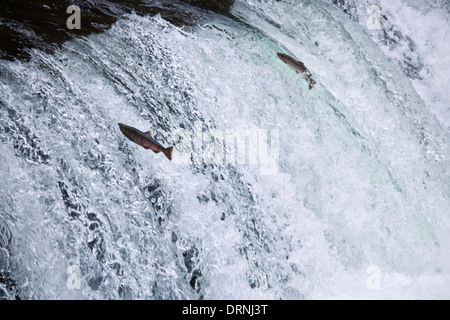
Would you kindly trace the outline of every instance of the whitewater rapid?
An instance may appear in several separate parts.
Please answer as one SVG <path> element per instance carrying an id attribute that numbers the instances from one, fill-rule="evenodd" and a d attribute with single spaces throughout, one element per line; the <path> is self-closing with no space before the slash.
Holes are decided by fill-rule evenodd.
<path id="1" fill-rule="evenodd" d="M 266 1 L 236 0 L 228 16 L 191 8 L 199 18 L 197 25 L 175 26 L 158 15 L 125 14 L 105 32 L 71 40 L 51 54 L 34 48 L 31 61 L 0 61 L 0 178 L 0 216 L 2 291 L 7 298 L 62 299 L 231 299 L 449 298 L 450 270 L 449 246 L 450 208 L 448 94 L 444 91 L 448 65 L 444 45 L 430 53 L 440 42 L 426 42 L 422 33 L 416 40 L 417 50 L 386 46 L 366 23 L 370 13 L 355 5 L 352 17 L 327 1 Z M 119 122 L 150 132 L 164 145 L 175 145 L 173 162 L 133 144 L 120 133 Z M 448 28 L 448 16 L 444 2 L 430 12 L 420 7 L 402 17 L 396 5 L 381 1 L 374 3 L 401 32 L 413 20 L 433 14 Z M 277 57 L 277 52 L 289 53 L 305 63 L 318 83 L 313 90 Z M 247 131 L 244 159 L 228 162 L 217 154 L 235 154 L 224 145 L 226 134 Z M 425 65 L 422 78 L 410 79 L 399 61 L 415 54 Z M 444 40 L 449 32 L 438 33 Z M 185 155 L 183 162 L 174 159 Z"/>

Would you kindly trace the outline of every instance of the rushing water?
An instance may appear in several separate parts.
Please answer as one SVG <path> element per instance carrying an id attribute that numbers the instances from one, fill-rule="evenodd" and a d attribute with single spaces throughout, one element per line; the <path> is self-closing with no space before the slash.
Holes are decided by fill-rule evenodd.
<path id="1" fill-rule="evenodd" d="M 450 298 L 450 215 L 448 72 L 449 15 L 447 2 L 402 1 L 402 6 L 385 1 L 362 2 L 342 1 L 305 1 L 236 0 L 228 15 L 187 7 L 198 23 L 177 27 L 159 15 L 124 14 L 104 32 L 69 40 L 52 53 L 33 48 L 30 61 L 0 61 L 0 273 L 0 293 L 6 298 L 63 299 L 305 299 L 328 298 Z M 120 133 L 118 122 L 148 131 L 165 146 L 175 145 L 174 161 L 136 146 Z M 314 89 L 276 57 L 282 51 L 303 60 L 317 82 Z M 425 40 L 426 31 L 407 33 L 421 16 L 437 37 Z M 226 136 L 244 133 L 243 139 L 236 160 Z M 439 31 L 433 21 L 442 22 Z"/>

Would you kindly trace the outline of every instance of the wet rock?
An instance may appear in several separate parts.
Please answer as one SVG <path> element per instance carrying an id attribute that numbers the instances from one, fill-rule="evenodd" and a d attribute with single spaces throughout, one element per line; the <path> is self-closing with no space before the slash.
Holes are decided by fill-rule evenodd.
<path id="1" fill-rule="evenodd" d="M 195 261 L 198 255 L 198 251 L 195 247 L 188 250 L 187 250 L 183 253 L 184 261 L 186 267 L 188 272 L 192 272 L 193 268 L 195 264 Z"/>
<path id="2" fill-rule="evenodd" d="M 98 5 L 87 1 L 76 1 L 62 0 L 56 1 L 34 0 L 3 0 L 0 12 L 1 17 L 5 22 L 2 26 L 1 34 L 2 52 L 3 58 L 29 58 L 29 49 L 36 47 L 43 49 L 50 49 L 52 44 L 59 43 L 69 39 L 74 35 L 80 35 L 104 30 L 103 26 L 108 26 L 115 21 L 113 12 L 100 0 Z M 70 5 L 76 5 L 80 7 L 81 13 L 82 28 L 79 30 L 69 30 L 66 25 L 67 20 L 70 15 L 65 12 Z"/>
<path id="3" fill-rule="evenodd" d="M 178 239 L 178 237 L 176 233 L 174 232 L 172 232 L 171 238 L 173 243 L 176 243 Z"/>
<path id="4" fill-rule="evenodd" d="M 105 258 L 106 250 L 106 245 L 103 239 L 100 234 L 95 234 L 93 239 L 89 241 L 88 242 L 88 248 L 95 254 L 96 258 L 99 262 L 104 262 Z"/>
<path id="5" fill-rule="evenodd" d="M 125 300 L 131 300 L 133 297 L 132 290 L 129 286 L 125 285 L 120 285 L 118 291 L 118 292 L 120 299 Z"/>
<path id="6" fill-rule="evenodd" d="M 110 267 L 113 271 L 114 270 L 117 275 L 123 275 L 123 270 L 122 272 L 120 263 L 116 262 L 115 262 L 110 265 Z"/>
<path id="7" fill-rule="evenodd" d="M 0 272 L 5 271 L 6 271 L 9 269 L 10 261 L 9 251 L 4 248 L 0 248 Z"/>
<path id="8" fill-rule="evenodd" d="M 201 288 L 200 285 L 199 280 L 202 276 L 202 272 L 198 269 L 194 268 L 197 263 L 199 251 L 194 247 L 192 248 L 183 252 L 184 262 L 187 269 L 188 273 L 192 273 L 191 276 L 189 283 L 192 288 L 193 289 L 198 293 L 199 293 Z"/>
<path id="9" fill-rule="evenodd" d="M 1 271 L 0 269 L 0 299 L 4 300 L 19 299 L 17 295 L 17 285 L 15 281 L 13 280 L 9 271 Z"/>
<path id="10" fill-rule="evenodd" d="M 12 235 L 10 230 L 9 230 L 8 226 L 1 221 L 0 222 L 0 248 L 8 248 L 11 242 Z"/>
<path id="11" fill-rule="evenodd" d="M 190 286 L 198 293 L 200 290 L 201 289 L 199 281 L 198 281 L 202 274 L 200 270 L 196 269 L 193 273 L 190 282 Z"/>
<path id="12" fill-rule="evenodd" d="M 58 184 L 62 197 L 64 203 L 69 212 L 70 217 L 75 219 L 81 215 L 81 205 L 74 200 L 72 194 L 65 183 L 61 181 L 58 181 Z"/>
<path id="13" fill-rule="evenodd" d="M 30 59 L 30 48 L 38 48 L 47 52 L 51 51 L 60 44 L 72 38 L 105 31 L 120 17 L 127 13 L 135 12 L 142 15 L 147 14 L 153 15 L 160 14 L 162 18 L 178 26 L 195 24 L 198 16 L 186 9 L 186 5 L 192 5 L 220 12 L 228 12 L 234 0 L 167 0 L 153 1 L 127 0 L 101 0 L 93 1 L 71 0 L 3 0 L 0 9 L 0 18 L 3 22 L 0 26 L 0 58 L 9 60 L 20 59 Z M 67 20 L 73 13 L 67 13 L 67 9 L 71 4 L 80 7 L 80 29 L 68 29 Z"/>
<path id="14" fill-rule="evenodd" d="M 202 7 L 216 11 L 225 13 L 230 11 L 230 9 L 234 2 L 234 0 L 186 0 L 186 2 Z"/>
<path id="15" fill-rule="evenodd" d="M 96 275 L 89 279 L 88 281 L 88 285 L 91 289 L 95 291 L 98 290 L 102 282 L 103 278 L 103 276 L 99 274 L 96 274 Z"/>
<path id="16" fill-rule="evenodd" d="M 29 160 L 36 163 L 48 164 L 50 159 L 50 155 L 46 153 L 43 149 L 39 138 L 34 134 L 31 131 L 24 123 L 23 117 L 17 112 L 11 108 L 5 103 L 0 101 L 1 110 L 0 111 L 1 120 L 0 127 L 0 139 L 6 141 L 11 141 L 15 150 L 16 155 L 25 157 Z"/>
<path id="17" fill-rule="evenodd" d="M 93 222 L 89 225 L 89 229 L 90 231 L 94 231 L 98 229 L 99 227 L 99 223 L 97 222 Z"/>
<path id="18" fill-rule="evenodd" d="M 95 221 L 100 222 L 100 220 L 98 219 L 96 214 L 91 212 L 87 213 L 87 218 L 91 221 Z"/>
<path id="19" fill-rule="evenodd" d="M 154 210 L 154 213 L 159 225 L 162 225 L 165 221 L 171 214 L 171 209 L 170 196 L 166 194 L 163 190 L 159 181 L 154 181 L 145 188 L 145 194 L 151 205 Z"/>

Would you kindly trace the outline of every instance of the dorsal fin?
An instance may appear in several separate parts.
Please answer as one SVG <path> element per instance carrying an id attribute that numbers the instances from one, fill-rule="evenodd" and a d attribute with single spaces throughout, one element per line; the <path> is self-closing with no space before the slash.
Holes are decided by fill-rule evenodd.
<path id="1" fill-rule="evenodd" d="M 147 132 L 145 133 L 148 134 L 151 138 L 152 136 L 151 131 L 150 130 Z"/>
<path id="2" fill-rule="evenodd" d="M 304 67 L 305 66 L 303 62 L 302 61 L 298 61 L 299 63 L 300 64 Z"/>

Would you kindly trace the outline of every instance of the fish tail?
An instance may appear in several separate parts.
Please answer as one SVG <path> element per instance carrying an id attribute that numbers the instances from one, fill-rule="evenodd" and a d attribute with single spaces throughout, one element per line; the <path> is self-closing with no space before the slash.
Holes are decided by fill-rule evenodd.
<path id="1" fill-rule="evenodd" d="M 169 160 L 172 160 L 172 156 L 173 146 L 172 147 L 166 148 L 164 152 L 164 153 Z"/>

